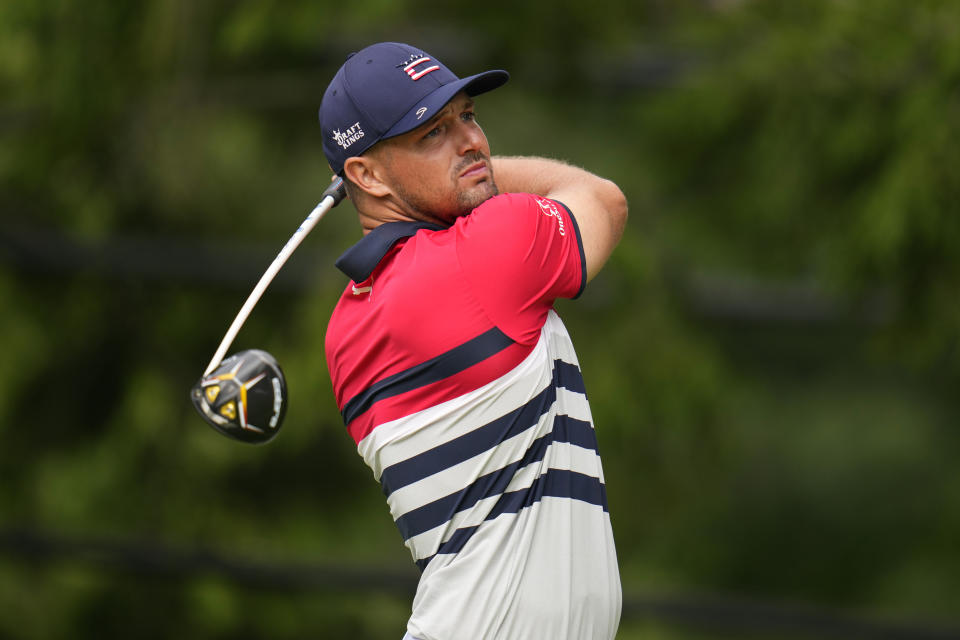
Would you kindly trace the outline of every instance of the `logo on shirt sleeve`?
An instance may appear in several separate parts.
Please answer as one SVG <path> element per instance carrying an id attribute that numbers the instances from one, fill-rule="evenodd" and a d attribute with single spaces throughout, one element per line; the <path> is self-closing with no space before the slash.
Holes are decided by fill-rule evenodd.
<path id="1" fill-rule="evenodd" d="M 558 230 L 561 236 L 565 236 L 564 220 L 556 204 L 552 201 L 548 199 L 537 197 L 536 201 L 540 208 L 543 214 L 557 219 L 559 225 Z"/>

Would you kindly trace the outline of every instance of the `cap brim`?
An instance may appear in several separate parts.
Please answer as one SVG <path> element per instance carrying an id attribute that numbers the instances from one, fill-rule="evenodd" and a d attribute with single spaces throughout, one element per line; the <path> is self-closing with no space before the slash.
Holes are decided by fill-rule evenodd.
<path id="1" fill-rule="evenodd" d="M 381 140 L 406 133 L 426 123 L 435 115 L 460 91 L 464 91 L 471 97 L 490 91 L 506 83 L 510 75 L 504 70 L 491 70 L 452 82 L 440 87 L 433 92 L 417 102 L 403 117 L 381 136 Z"/>

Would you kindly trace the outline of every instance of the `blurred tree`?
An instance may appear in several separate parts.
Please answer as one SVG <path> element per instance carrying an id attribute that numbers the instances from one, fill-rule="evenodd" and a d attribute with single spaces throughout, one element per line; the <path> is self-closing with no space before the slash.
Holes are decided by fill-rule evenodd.
<path id="1" fill-rule="evenodd" d="M 814 278 L 828 289 L 854 297 L 882 292 L 896 317 L 909 358 L 924 366 L 949 361 L 955 374 L 959 371 L 960 307 L 955 293 L 960 285 L 960 221 L 957 210 L 960 180 L 951 169 L 960 147 L 960 108 L 956 88 L 960 74 L 960 45 L 953 34 L 960 21 L 960 6 L 950 2 L 839 2 L 821 0 L 803 3 L 749 2 L 737 10 L 721 12 L 712 23 L 695 23 L 698 50 L 713 54 L 676 89 L 638 109 L 633 126 L 647 133 L 645 151 L 680 241 L 671 244 L 703 264 L 790 278 Z"/>
<path id="2" fill-rule="evenodd" d="M 548 154 L 590 167 L 623 185 L 631 203 L 631 227 L 609 266 L 578 302 L 561 306 L 577 344 L 597 419 L 626 588 L 707 588 L 918 611 L 948 612 L 957 592 L 960 482 L 950 462 L 959 445 L 955 434 L 960 242 L 952 160 L 957 151 L 960 6 L 947 0 L 852 2 L 543 2 L 452 6 L 428 0 L 190 2 L 186 0 L 69 3 L 41 0 L 0 4 L 0 333 L 0 523 L 65 531 L 123 534 L 274 558 L 339 559 L 410 569 L 379 492 L 342 429 L 323 363 L 323 328 L 343 280 L 329 265 L 359 235 L 348 203 L 327 219 L 287 266 L 300 278 L 267 294 L 236 343 L 274 351 L 290 379 L 292 405 L 285 430 L 268 449 L 237 447 L 203 426 L 187 403 L 187 392 L 258 274 L 313 205 L 328 178 L 315 119 L 323 89 L 347 52 L 382 38 L 417 42 L 464 74 L 491 67 L 509 68 L 515 82 L 483 99 L 479 113 L 496 152 Z M 19 637 L 131 635 L 166 638 L 186 628 L 205 638 L 255 633 L 266 637 L 394 637 L 407 605 L 384 597 L 368 603 L 331 595 L 285 599 L 203 579 L 156 584 L 71 566 L 33 569 L 0 560 L 0 634 Z M 870 359 L 860 350 L 874 325 L 852 324 L 726 324 L 694 313 L 672 275 L 721 271 L 754 278 L 811 281 L 850 305 L 880 289 L 897 321 L 894 359 Z M 210 245 L 230 249 L 230 270 L 255 276 L 212 276 Z M 918 375 L 891 366 L 897 358 L 918 364 Z"/>

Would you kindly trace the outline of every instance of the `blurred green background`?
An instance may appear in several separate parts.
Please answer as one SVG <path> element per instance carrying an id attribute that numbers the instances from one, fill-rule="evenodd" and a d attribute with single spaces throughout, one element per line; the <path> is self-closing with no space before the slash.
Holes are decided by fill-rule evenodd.
<path id="1" fill-rule="evenodd" d="M 495 153 L 553 156 L 589 168 L 621 184 L 632 207 L 627 233 L 611 261 L 579 301 L 559 304 L 579 352 L 600 440 L 626 599 L 620 639 L 960 637 L 960 211 L 960 2 L 915 0 L 489 2 L 462 6 L 426 0 L 11 1 L 0 6 L 0 636 L 19 638 L 401 638 L 417 574 L 375 483 L 346 434 L 334 403 L 323 355 L 325 322 L 346 280 L 331 264 L 360 234 L 350 203 L 338 207 L 305 241 L 256 309 L 232 348 L 267 348 L 286 369 L 292 399 L 283 431 L 271 444 L 255 448 L 224 439 L 195 416 L 187 395 L 258 276 L 316 202 L 329 178 L 315 114 L 325 87 L 347 53 L 383 39 L 423 46 L 462 76 L 495 67 L 511 70 L 512 82 L 478 100 L 478 115 Z"/>

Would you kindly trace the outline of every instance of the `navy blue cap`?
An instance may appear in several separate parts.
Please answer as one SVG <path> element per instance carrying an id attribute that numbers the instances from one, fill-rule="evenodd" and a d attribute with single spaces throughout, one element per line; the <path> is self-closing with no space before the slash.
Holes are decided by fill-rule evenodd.
<path id="1" fill-rule="evenodd" d="M 342 177 L 344 164 L 347 158 L 360 155 L 381 140 L 406 133 L 425 123 L 445 106 L 461 90 L 473 96 L 495 89 L 507 81 L 510 75 L 504 70 L 492 70 L 460 79 L 439 61 L 420 49 L 403 43 L 384 42 L 371 45 L 349 56 L 332 80 L 324 95 L 319 112 L 324 152 L 333 171 Z"/>

